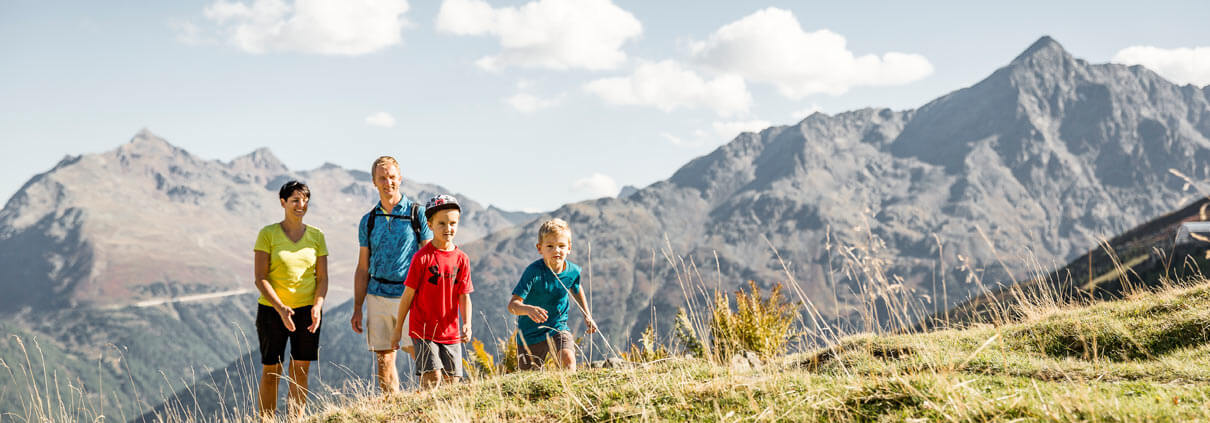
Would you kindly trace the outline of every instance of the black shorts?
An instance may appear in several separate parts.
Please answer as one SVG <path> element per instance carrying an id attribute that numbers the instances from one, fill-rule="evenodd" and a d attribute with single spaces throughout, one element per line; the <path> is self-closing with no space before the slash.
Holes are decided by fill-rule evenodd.
<path id="1" fill-rule="evenodd" d="M 291 347 L 291 360 L 314 361 L 318 359 L 318 343 L 323 321 L 313 334 L 306 329 L 312 324 L 311 314 L 312 306 L 306 306 L 293 309 L 294 313 L 292 317 L 295 327 L 293 332 L 288 331 L 274 308 L 259 303 L 256 318 L 256 326 L 263 365 L 275 365 L 283 363 L 286 346 L 288 339 Z"/>

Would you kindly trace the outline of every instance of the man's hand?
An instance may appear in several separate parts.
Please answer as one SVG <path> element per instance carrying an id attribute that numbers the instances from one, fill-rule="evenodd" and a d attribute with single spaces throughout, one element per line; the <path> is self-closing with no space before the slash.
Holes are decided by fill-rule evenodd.
<path id="1" fill-rule="evenodd" d="M 360 308 L 356 308 L 352 315 L 351 319 L 351 323 L 352 329 L 355 333 L 359 334 L 363 333 L 362 322 L 362 312 Z"/>
<path id="2" fill-rule="evenodd" d="M 540 323 L 544 322 L 548 318 L 546 310 L 540 307 L 534 306 L 528 306 L 525 315 L 529 318 L 536 323 Z"/>
<path id="3" fill-rule="evenodd" d="M 318 330 L 322 316 L 322 308 L 313 306 L 311 310 L 311 317 L 312 323 L 307 329 L 309 332 L 314 333 Z"/>
<path id="4" fill-rule="evenodd" d="M 467 323 L 462 325 L 461 330 L 461 342 L 466 343 L 471 341 L 472 332 L 472 328 L 471 324 Z"/>
<path id="5" fill-rule="evenodd" d="M 282 307 L 275 308 L 284 325 L 288 332 L 292 332 L 295 330 L 295 326 L 292 317 L 294 313 L 292 309 L 288 307 L 282 306 Z"/>
<path id="6" fill-rule="evenodd" d="M 586 317 L 585 321 L 587 329 L 586 330 L 586 334 L 591 334 L 597 332 L 598 328 L 596 322 L 590 317 Z"/>
<path id="7" fill-rule="evenodd" d="M 399 348 L 399 344 L 401 340 L 401 334 L 397 333 L 396 333 L 392 335 L 390 343 L 392 351 L 393 350 L 398 350 Z"/>

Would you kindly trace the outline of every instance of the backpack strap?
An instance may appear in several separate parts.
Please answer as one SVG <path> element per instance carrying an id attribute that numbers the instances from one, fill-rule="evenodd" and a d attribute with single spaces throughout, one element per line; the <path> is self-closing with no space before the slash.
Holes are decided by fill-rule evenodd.
<path id="1" fill-rule="evenodd" d="M 367 249 L 369 253 L 368 255 L 372 256 L 373 242 L 372 236 L 376 218 L 378 214 L 379 206 L 375 205 L 371 210 L 367 222 Z"/>
<path id="2" fill-rule="evenodd" d="M 416 202 L 412 201 L 410 209 L 410 219 L 411 227 L 413 231 L 416 244 L 419 247 L 422 241 L 421 237 L 422 229 L 419 208 Z"/>

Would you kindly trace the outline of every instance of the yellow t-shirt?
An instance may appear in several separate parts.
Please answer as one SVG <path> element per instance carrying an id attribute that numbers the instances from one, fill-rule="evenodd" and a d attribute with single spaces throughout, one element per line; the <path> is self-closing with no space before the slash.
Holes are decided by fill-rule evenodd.
<path id="1" fill-rule="evenodd" d="M 316 282 L 315 275 L 317 258 L 328 255 L 325 239 L 322 231 L 312 226 L 307 225 L 303 236 L 297 243 L 292 241 L 287 237 L 279 222 L 263 227 L 258 234 L 254 250 L 268 253 L 270 258 L 267 279 L 281 301 L 290 308 L 296 308 L 314 304 L 314 295 Z M 273 306 L 263 295 L 258 300 L 259 304 Z"/>

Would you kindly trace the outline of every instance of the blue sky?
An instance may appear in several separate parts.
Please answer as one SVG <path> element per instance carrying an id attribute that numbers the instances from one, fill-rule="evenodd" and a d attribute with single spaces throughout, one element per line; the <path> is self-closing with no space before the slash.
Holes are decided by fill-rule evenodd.
<path id="1" fill-rule="evenodd" d="M 227 160 L 267 146 L 292 169 L 311 169 L 327 162 L 362 170 L 381 153 L 399 157 L 405 178 L 440 184 L 477 200 L 508 209 L 546 210 L 570 202 L 616 193 L 621 185 L 643 186 L 665 178 L 690 159 L 705 154 L 743 130 L 795 123 L 813 110 L 831 114 L 864 107 L 913 108 L 984 78 L 1043 35 L 1051 35 L 1074 54 L 1089 61 L 1140 63 L 1177 82 L 1207 85 L 1210 73 L 1210 3 L 1193 1 L 1108 2 L 1007 2 L 976 6 L 966 2 L 672 2 L 585 0 L 528 1 L 280 0 L 141 2 L 63 2 L 0 0 L 0 134 L 5 152 L 0 158 L 0 199 L 7 199 L 29 178 L 52 167 L 64 155 L 109 151 L 145 127 L 202 158 Z"/>

